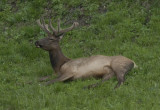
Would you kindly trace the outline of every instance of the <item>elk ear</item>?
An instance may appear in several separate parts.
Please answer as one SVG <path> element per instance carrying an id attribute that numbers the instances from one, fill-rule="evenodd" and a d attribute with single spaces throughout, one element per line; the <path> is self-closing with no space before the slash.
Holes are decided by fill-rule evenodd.
<path id="1" fill-rule="evenodd" d="M 63 37 L 63 35 L 62 35 L 60 36 L 59 37 L 59 42 Z"/>
<path id="2" fill-rule="evenodd" d="M 64 34 L 65 33 L 61 33 L 57 35 L 56 34 L 56 39 L 57 37 L 59 41 L 63 38 Z"/>

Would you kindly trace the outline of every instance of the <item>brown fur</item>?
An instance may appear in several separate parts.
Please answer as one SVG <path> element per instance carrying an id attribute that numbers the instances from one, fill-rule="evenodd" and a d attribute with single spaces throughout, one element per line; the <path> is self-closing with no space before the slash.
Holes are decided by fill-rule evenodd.
<path id="1" fill-rule="evenodd" d="M 101 77 L 103 82 L 107 80 L 108 80 L 115 75 L 116 75 L 118 82 L 118 83 L 115 88 L 119 87 L 125 80 L 125 74 L 129 72 L 134 66 L 134 62 L 131 60 L 123 56 L 107 56 L 99 55 L 93 56 L 86 58 L 70 59 L 64 56 L 61 50 L 59 44 L 59 40 L 63 37 L 61 36 L 56 36 L 59 35 L 63 35 L 63 31 L 64 32 L 68 31 L 76 27 L 75 22 L 72 26 L 65 30 L 56 32 L 55 33 L 55 29 L 53 34 L 52 34 L 49 32 L 48 27 L 43 27 L 49 25 L 43 25 L 38 22 L 38 23 L 42 29 L 48 33 L 48 37 L 45 38 L 37 41 L 35 43 L 36 46 L 48 51 L 49 53 L 51 63 L 53 68 L 58 75 L 58 78 L 55 79 L 47 82 L 47 85 L 60 81 L 65 81 L 70 79 L 72 80 L 89 78 L 90 77 Z M 93 87 L 95 87 L 101 83 L 102 82 L 95 84 L 87 86 L 88 88 Z"/>

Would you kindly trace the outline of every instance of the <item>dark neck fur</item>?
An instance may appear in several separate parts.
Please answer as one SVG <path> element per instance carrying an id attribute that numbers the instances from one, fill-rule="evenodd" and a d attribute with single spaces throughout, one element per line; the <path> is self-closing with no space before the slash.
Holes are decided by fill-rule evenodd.
<path id="1" fill-rule="evenodd" d="M 65 57 L 61 51 L 61 49 L 60 48 L 55 50 L 49 51 L 50 60 L 52 67 L 56 73 L 57 74 L 59 74 L 61 66 L 65 63 L 70 60 L 69 58 Z"/>

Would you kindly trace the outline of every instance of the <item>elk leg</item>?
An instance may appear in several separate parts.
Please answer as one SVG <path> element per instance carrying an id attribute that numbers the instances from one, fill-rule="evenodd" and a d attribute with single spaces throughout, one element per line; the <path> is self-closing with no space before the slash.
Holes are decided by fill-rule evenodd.
<path id="1" fill-rule="evenodd" d="M 131 64 L 129 65 L 127 65 L 126 68 L 120 69 L 119 70 L 117 69 L 115 73 L 116 73 L 117 78 L 118 82 L 114 89 L 118 88 L 120 85 L 124 83 L 125 79 L 125 74 L 126 74 L 132 69 L 133 65 Z"/>
<path id="2" fill-rule="evenodd" d="M 117 78 L 118 82 L 114 89 L 119 88 L 117 87 L 121 87 L 119 86 L 124 83 L 125 79 L 125 74 L 126 74 L 133 68 L 134 64 L 132 61 L 130 61 L 122 59 L 118 59 L 113 61 L 112 60 L 111 66 L 113 70 L 114 71 Z"/>
<path id="3" fill-rule="evenodd" d="M 132 69 L 133 65 L 134 64 L 129 64 L 131 65 L 127 65 L 125 68 L 121 69 L 118 68 L 115 73 L 116 73 L 117 78 L 118 82 L 114 89 L 119 88 L 117 87 L 121 87 L 119 86 L 124 83 L 125 79 L 125 74 L 126 74 Z"/>
<path id="4" fill-rule="evenodd" d="M 88 89 L 97 87 L 98 86 L 102 83 L 108 80 L 112 77 L 114 76 L 114 72 L 112 72 L 109 74 L 104 75 L 102 80 L 101 81 L 94 84 L 89 85 L 86 87 L 83 88 L 88 88 Z"/>
<path id="5" fill-rule="evenodd" d="M 45 81 L 51 77 L 51 75 L 47 75 L 49 76 L 45 76 L 38 79 L 39 82 Z M 58 75 L 59 78 L 61 75 L 61 73 L 57 73 Z"/>
<path id="6" fill-rule="evenodd" d="M 46 80 L 51 76 L 44 76 L 46 77 L 42 77 L 38 79 L 38 82 L 41 82 Z M 30 81 L 25 84 L 32 84 L 33 82 L 34 81 Z"/>
<path id="7" fill-rule="evenodd" d="M 73 75 L 71 74 L 63 74 L 61 75 L 57 78 L 53 80 L 48 81 L 46 84 L 47 85 L 49 85 L 56 82 L 62 82 L 67 80 L 73 77 Z"/>
<path id="8" fill-rule="evenodd" d="M 39 77 L 38 81 L 41 82 L 46 80 L 50 78 L 50 76 L 45 76 L 40 78 Z"/>
<path id="9" fill-rule="evenodd" d="M 118 88 L 121 84 L 124 84 L 122 83 L 126 80 L 125 79 L 124 77 L 125 73 L 120 73 L 115 75 L 117 75 L 117 78 L 118 82 L 114 89 Z"/>

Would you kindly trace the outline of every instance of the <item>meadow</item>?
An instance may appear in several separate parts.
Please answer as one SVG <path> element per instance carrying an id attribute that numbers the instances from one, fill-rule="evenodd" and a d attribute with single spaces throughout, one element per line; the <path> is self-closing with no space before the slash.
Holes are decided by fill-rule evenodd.
<path id="1" fill-rule="evenodd" d="M 1 0 L 0 3 L 0 95 L 0 110 L 159 110 L 160 108 L 160 30 L 160 4 L 159 0 L 80 0 L 50 0 L 48 3 L 47 0 Z M 50 16 L 52 16 L 53 24 L 55 26 L 59 17 L 62 22 L 62 27 L 68 27 L 75 21 L 79 22 L 79 27 L 65 34 L 64 38 L 60 43 L 63 53 L 68 57 L 73 59 L 81 57 L 87 57 L 93 55 L 100 55 L 98 54 L 109 56 L 122 55 L 134 60 L 138 67 L 127 74 L 125 83 L 114 91 L 114 87 L 117 83 L 116 77 L 115 77 L 93 89 L 83 89 L 83 87 L 101 81 L 93 78 L 85 80 L 78 80 L 66 83 L 59 82 L 49 86 L 44 86 L 43 83 L 38 82 L 37 79 L 44 76 L 50 75 L 54 78 L 56 77 L 51 66 L 49 59 L 48 52 L 35 47 L 34 42 L 39 39 L 43 38 L 47 35 L 39 27 L 35 22 L 44 14 L 46 19 Z M 27 84 L 32 80 L 33 84 Z M 51 15 L 47 14 L 52 11 Z"/>

